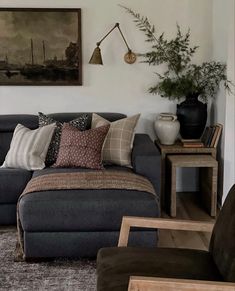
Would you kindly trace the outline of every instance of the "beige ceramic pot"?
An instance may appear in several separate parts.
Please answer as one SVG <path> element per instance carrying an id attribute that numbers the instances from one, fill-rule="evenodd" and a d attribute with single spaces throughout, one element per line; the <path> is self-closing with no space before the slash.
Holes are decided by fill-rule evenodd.
<path id="1" fill-rule="evenodd" d="M 174 144 L 179 133 L 180 128 L 180 124 L 178 120 L 177 121 L 177 116 L 171 113 L 161 113 L 158 117 L 154 124 L 156 134 L 160 141 L 162 145 L 172 145 Z"/>

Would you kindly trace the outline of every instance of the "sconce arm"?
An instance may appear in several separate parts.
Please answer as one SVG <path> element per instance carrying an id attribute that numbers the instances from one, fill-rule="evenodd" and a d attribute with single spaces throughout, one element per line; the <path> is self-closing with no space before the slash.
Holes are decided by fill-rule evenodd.
<path id="1" fill-rule="evenodd" d="M 99 45 L 100 47 L 100 45 L 103 41 L 103 40 L 107 38 L 110 33 L 117 27 L 119 26 L 119 23 L 116 23 L 114 27 L 103 37 L 100 41 L 96 43 L 98 47 Z"/>
<path id="2" fill-rule="evenodd" d="M 131 52 L 131 50 L 120 28 L 120 27 L 119 23 L 116 23 L 112 29 L 98 42 L 96 43 L 98 47 L 99 47 L 102 42 L 110 35 L 115 28 L 119 28 L 118 29 L 122 37 L 124 42 L 126 45 L 129 52 Z"/>
<path id="3" fill-rule="evenodd" d="M 118 25 L 117 26 L 120 33 L 126 45 L 129 52 L 131 52 L 131 50 L 122 32 L 118 23 L 117 22 Z"/>

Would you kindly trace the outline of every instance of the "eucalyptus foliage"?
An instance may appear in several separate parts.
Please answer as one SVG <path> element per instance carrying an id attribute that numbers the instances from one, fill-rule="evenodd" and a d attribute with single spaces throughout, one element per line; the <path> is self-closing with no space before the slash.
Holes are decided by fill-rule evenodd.
<path id="1" fill-rule="evenodd" d="M 156 36 L 155 31 L 155 27 L 149 22 L 148 18 L 136 13 L 131 9 L 120 5 L 123 8 L 133 17 L 137 27 L 141 31 L 145 34 L 147 42 L 151 43 L 151 51 L 141 55 L 145 58 L 144 62 L 150 65 L 158 65 L 165 64 L 167 69 L 163 74 L 156 73 L 157 77 L 158 77 L 155 85 L 148 89 L 151 94 L 158 94 L 162 97 L 173 99 L 178 99 L 192 95 L 199 95 L 206 102 L 210 97 L 214 98 L 219 88 L 221 81 L 223 82 L 225 89 L 231 91 L 230 88 L 231 82 L 227 79 L 226 70 L 226 64 L 219 62 L 212 61 L 210 62 L 205 62 L 200 65 L 192 64 L 192 59 L 199 47 L 190 45 L 190 30 L 185 34 L 182 33 L 179 25 L 177 23 L 177 33 L 175 39 L 167 40 L 163 32 L 160 36 Z"/>

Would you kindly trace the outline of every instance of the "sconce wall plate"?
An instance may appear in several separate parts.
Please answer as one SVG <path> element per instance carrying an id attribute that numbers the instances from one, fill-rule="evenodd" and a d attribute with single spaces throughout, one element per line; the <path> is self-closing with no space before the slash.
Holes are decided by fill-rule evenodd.
<path id="1" fill-rule="evenodd" d="M 137 58 L 136 54 L 131 51 L 129 51 L 124 55 L 124 59 L 126 63 L 131 64 L 135 63 Z"/>

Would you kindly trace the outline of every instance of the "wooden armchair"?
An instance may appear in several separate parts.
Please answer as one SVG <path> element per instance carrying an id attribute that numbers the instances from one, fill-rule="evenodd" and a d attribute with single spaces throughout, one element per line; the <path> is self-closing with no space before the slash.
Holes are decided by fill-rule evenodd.
<path id="1" fill-rule="evenodd" d="M 119 240 L 118 247 L 101 249 L 98 254 L 97 261 L 97 291 L 161 291 L 195 291 L 199 290 L 208 291 L 235 291 L 235 184 L 230 191 L 214 227 L 211 223 L 195 221 L 178 220 L 132 217 L 123 217 Z M 139 248 L 127 247 L 130 229 L 132 227 L 195 231 L 212 232 L 209 250 L 207 251 L 165 248 Z"/>

